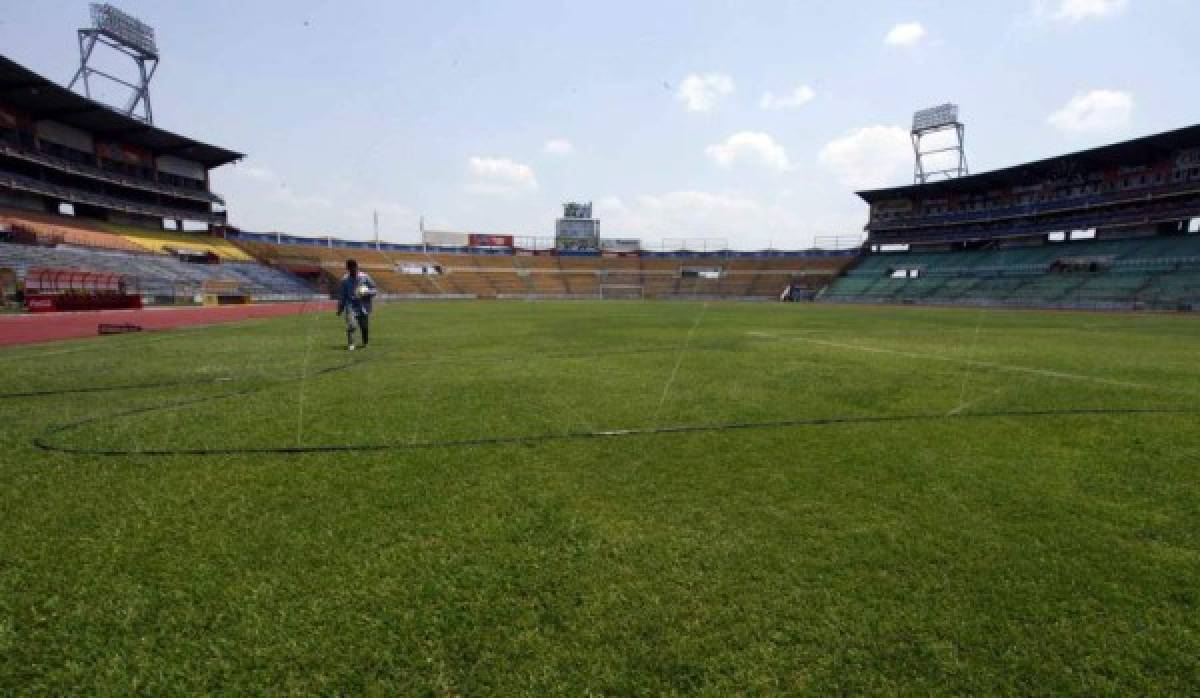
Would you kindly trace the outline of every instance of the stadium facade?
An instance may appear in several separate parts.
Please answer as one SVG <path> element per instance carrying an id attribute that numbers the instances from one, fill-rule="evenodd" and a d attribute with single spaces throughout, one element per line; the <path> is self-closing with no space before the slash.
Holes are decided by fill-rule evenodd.
<path id="1" fill-rule="evenodd" d="M 1200 125 L 1189 127 L 988 172 L 929 183 L 858 192 L 870 209 L 863 257 L 843 272 L 822 297 L 829 301 L 920 304 L 954 304 L 1113 309 L 1200 309 L 1200 153 Z"/>
<path id="2" fill-rule="evenodd" d="M 62 87 L 5 57 L 0 56 L 0 205 L 57 214 L 62 204 L 69 204 L 80 217 L 117 223 L 161 227 L 164 220 L 174 221 L 179 228 L 186 222 L 214 225 L 226 224 L 223 200 L 210 189 L 209 170 L 241 159 L 243 154 L 168 132 Z"/>
<path id="3" fill-rule="evenodd" d="M 1034 239 L 1055 233 L 1094 229 L 1098 238 L 1137 233 L 1179 232 L 1192 218 L 1200 217 L 1200 125 L 1190 127 L 984 173 L 916 185 L 859 192 L 859 196 L 869 205 L 868 244 L 957 245 L 1015 239 Z"/>

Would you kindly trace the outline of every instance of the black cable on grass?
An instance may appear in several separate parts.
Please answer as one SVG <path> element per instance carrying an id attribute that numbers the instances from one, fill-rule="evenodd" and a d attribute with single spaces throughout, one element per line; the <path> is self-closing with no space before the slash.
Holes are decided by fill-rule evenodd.
<path id="1" fill-rule="evenodd" d="M 119 385 L 109 386 L 92 386 L 86 387 L 5 393 L 0 393 L 0 399 L 11 399 L 76 394 L 80 394 L 143 389 L 190 386 L 232 381 L 233 379 L 222 381 L 218 379 L 203 381 L 177 381 L 153 383 Z"/>
<path id="2" fill-rule="evenodd" d="M 258 393 L 281 383 L 294 382 L 294 380 L 274 382 L 267 385 L 251 386 L 227 392 L 167 403 L 140 407 L 119 412 L 95 416 L 47 428 L 42 434 L 33 438 L 33 443 L 43 450 L 70 452 L 47 442 L 44 437 L 110 419 L 139 414 L 146 414 L 165 411 L 198 404 Z M 361 359 L 351 362 L 317 370 L 313 373 L 314 377 L 334 373 L 352 368 L 369 361 L 371 359 Z M 160 384 L 174 387 L 180 385 L 210 385 L 225 381 L 217 380 L 170 383 Z M 0 397 L 17 397 L 22 396 L 17 394 L 7 394 Z M 130 386 L 130 388 L 148 387 L 151 383 L 139 386 Z M 109 390 L 120 388 L 105 388 Z"/>
<path id="3" fill-rule="evenodd" d="M 81 419 L 49 427 L 31 440 L 40 450 L 77 455 L 110 456 L 145 456 L 149 457 L 290 454 L 420 450 L 440 448 L 528 445 L 562 441 L 748 430 L 913 422 L 1068 416 L 1200 414 L 1200 408 L 1084 408 L 1037 410 L 1008 410 L 967 413 L 920 413 L 901 415 L 866 415 L 687 425 L 674 425 L 607 430 L 592 430 L 518 436 L 490 436 L 417 442 L 358 443 L 310 446 L 153 449 L 110 449 L 73 447 L 51 442 L 53 436 L 112 419 L 159 412 L 258 393 L 274 386 L 300 380 L 293 378 L 211 395 L 140 407 Z M 221 379 L 197 381 L 176 381 L 119 386 L 99 386 L 0 394 L 0 399 L 183 386 L 212 385 L 239 379 Z M 462 361 L 496 360 L 592 358 L 598 354 L 592 351 L 474 357 Z M 678 351 L 677 346 L 613 350 L 604 354 L 631 354 Z M 352 368 L 371 360 L 362 358 L 351 362 L 321 369 L 312 375 L 320 376 Z M 720 345 L 700 348 L 724 348 Z"/>
<path id="4" fill-rule="evenodd" d="M 465 358 L 439 358 L 435 353 L 416 359 L 400 359 L 396 365 L 431 364 L 477 364 L 481 362 L 512 362 L 536 359 L 589 359 L 597 356 L 666 353 L 679 350 L 677 346 L 663 346 L 610 350 L 606 351 L 529 353 L 522 354 L 487 355 Z M 173 381 L 107 386 L 89 386 L 4 393 L 0 393 L 0 400 L 49 396 L 160 388 L 208 385 L 238 381 L 244 378 L 225 377 L 214 379 Z M 725 349 L 728 344 L 696 345 L 695 350 Z M 316 376 L 328 371 L 318 371 Z"/>
<path id="5" fill-rule="evenodd" d="M 254 392 L 248 389 L 243 391 L 166 405 L 141 408 L 121 413 L 86 419 L 53 427 L 33 439 L 34 445 L 43 450 L 77 455 L 166 457 L 175 456 L 279 455 L 420 450 L 440 448 L 534 445 L 552 442 L 660 435 L 732 431 L 741 430 L 934 421 L 952 421 L 985 419 L 1125 415 L 1200 414 L 1200 409 L 1184 408 L 1089 408 L 1034 410 L 1006 410 L 948 415 L 943 413 L 878 416 L 837 416 L 833 417 L 692 425 L 681 425 L 611 430 L 581 431 L 520 436 L 497 436 L 440 440 L 410 443 L 347 444 L 315 446 L 176 449 L 109 449 L 79 448 L 50 443 L 48 437 L 111 418 L 152 412 Z"/>

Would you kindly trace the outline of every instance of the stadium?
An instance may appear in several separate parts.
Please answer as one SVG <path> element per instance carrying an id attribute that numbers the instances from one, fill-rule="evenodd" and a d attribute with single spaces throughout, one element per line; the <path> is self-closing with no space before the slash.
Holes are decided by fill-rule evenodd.
<path id="1" fill-rule="evenodd" d="M 604 237 L 599 204 L 566 201 L 551 234 L 419 229 L 419 243 L 242 229 L 211 177 L 251 155 L 155 127 L 148 86 L 159 57 L 153 29 L 110 5 L 92 5 L 92 24 L 81 30 L 78 84 L 65 85 L 0 55 L 0 446 L 0 512 L 0 690 L 15 694 L 239 693 L 428 694 L 1076 694 L 1190 695 L 1200 683 L 1200 539 L 1197 344 L 1200 328 L 1200 124 L 982 172 L 968 173 L 957 106 L 918 111 L 913 121 L 914 183 L 856 192 L 868 212 L 863 229 L 796 250 L 745 250 L 683 230 L 657 246 L 632 230 Z M 123 110 L 90 97 L 96 43 L 133 58 L 143 76 Z M 350 259 L 371 278 L 371 349 L 348 353 L 339 313 L 365 304 L 343 279 Z M 952 137 L 950 148 L 922 150 L 930 134 Z"/>

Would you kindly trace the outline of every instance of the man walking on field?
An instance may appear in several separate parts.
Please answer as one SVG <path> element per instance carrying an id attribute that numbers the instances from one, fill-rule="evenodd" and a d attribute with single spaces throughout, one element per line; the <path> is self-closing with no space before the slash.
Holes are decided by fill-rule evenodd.
<path id="1" fill-rule="evenodd" d="M 369 315 L 371 311 L 372 301 L 377 291 L 374 281 L 364 272 L 359 272 L 357 261 L 349 258 L 346 262 L 346 272 L 339 286 L 337 315 L 345 314 L 347 337 L 347 350 L 355 351 L 354 337 L 356 329 L 361 331 L 362 345 L 364 349 L 369 343 Z"/>

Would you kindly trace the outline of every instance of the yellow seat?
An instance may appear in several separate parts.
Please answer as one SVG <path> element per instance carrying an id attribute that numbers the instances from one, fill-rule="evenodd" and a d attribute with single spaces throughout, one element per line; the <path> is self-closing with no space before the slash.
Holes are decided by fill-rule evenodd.
<path id="1" fill-rule="evenodd" d="M 144 229 L 136 227 L 102 223 L 102 227 L 120 235 L 127 240 L 151 251 L 162 253 L 169 253 L 174 250 L 184 249 L 210 252 L 227 261 L 253 261 L 253 257 L 227 240 L 206 235 Z"/>
<path id="2" fill-rule="evenodd" d="M 102 231 L 95 222 L 64 215 L 36 212 L 17 209 L 0 209 L 0 223 L 24 228 L 41 235 L 61 238 L 62 242 L 72 245 L 112 249 L 129 252 L 144 252 L 144 248 L 127 240 L 121 236 Z"/>

